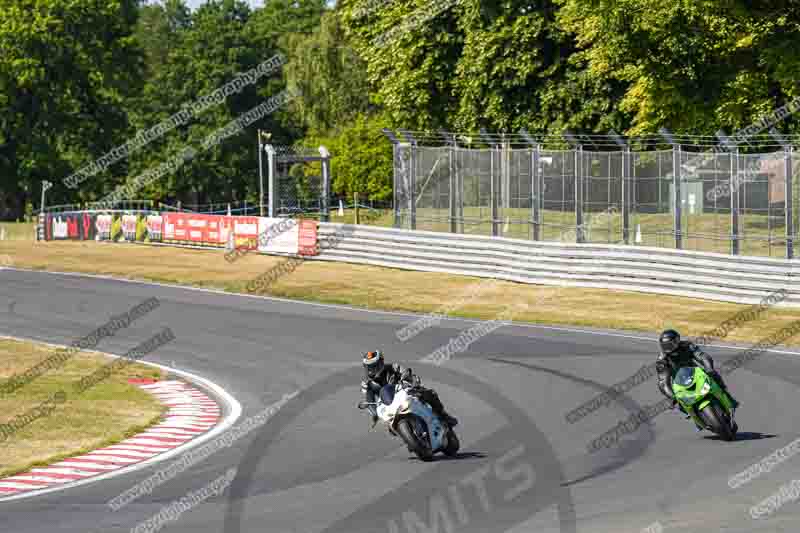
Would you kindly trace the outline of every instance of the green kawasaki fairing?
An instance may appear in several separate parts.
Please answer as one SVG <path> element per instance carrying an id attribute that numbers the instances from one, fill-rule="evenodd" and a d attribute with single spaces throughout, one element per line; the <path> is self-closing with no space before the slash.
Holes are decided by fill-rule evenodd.
<path id="1" fill-rule="evenodd" d="M 717 434 L 725 440 L 733 440 L 737 429 L 736 425 L 732 418 L 732 404 L 731 399 L 725 391 L 701 367 L 681 367 L 675 374 L 673 378 L 672 387 L 676 400 L 690 416 L 699 429 L 708 429 Z"/>

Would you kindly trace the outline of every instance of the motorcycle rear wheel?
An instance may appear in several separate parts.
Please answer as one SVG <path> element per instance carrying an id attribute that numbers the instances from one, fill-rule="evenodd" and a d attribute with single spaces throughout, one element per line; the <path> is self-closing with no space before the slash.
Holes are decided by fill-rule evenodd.
<path id="1" fill-rule="evenodd" d="M 413 420 L 409 418 L 404 418 L 397 423 L 397 431 L 408 447 L 413 452 L 422 460 L 427 462 L 433 460 L 433 453 L 429 446 L 420 439 L 415 430 Z"/>

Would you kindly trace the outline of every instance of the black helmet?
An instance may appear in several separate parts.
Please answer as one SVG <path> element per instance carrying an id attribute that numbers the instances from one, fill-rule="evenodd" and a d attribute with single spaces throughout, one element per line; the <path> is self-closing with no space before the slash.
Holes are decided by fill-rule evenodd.
<path id="1" fill-rule="evenodd" d="M 384 356 L 380 350 L 366 352 L 363 356 L 362 362 L 367 376 L 371 379 L 374 379 L 380 375 L 384 369 Z"/>
<path id="2" fill-rule="evenodd" d="M 661 349 L 664 354 L 669 354 L 679 347 L 680 340 L 680 336 L 678 332 L 671 329 L 669 329 L 662 332 L 659 338 L 659 341 Z"/>

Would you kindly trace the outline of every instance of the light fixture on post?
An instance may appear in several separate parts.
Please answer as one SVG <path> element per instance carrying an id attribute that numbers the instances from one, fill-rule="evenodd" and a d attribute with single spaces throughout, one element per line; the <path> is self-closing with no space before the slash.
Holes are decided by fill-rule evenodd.
<path id="1" fill-rule="evenodd" d="M 263 173 L 262 152 L 267 146 L 263 141 L 269 142 L 272 134 L 259 129 L 257 132 L 258 140 L 258 150 L 259 172 L 259 215 L 263 217 L 264 215 L 264 196 Z"/>
<path id="2" fill-rule="evenodd" d="M 42 185 L 41 202 L 40 213 L 44 213 L 45 199 L 45 195 L 46 191 L 50 189 L 53 185 L 54 184 L 46 180 L 42 180 Z"/>

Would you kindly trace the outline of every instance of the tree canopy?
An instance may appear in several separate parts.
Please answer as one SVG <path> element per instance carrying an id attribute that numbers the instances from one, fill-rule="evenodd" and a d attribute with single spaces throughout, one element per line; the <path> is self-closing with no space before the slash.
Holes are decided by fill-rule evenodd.
<path id="1" fill-rule="evenodd" d="M 559 133 L 568 128 L 576 132 L 644 134 L 666 127 L 676 132 L 711 135 L 721 128 L 730 133 L 800 96 L 795 74 L 800 70 L 800 52 L 795 45 L 800 32 L 800 3 L 796 0 L 719 1 L 701 0 L 340 0 L 334 7 L 323 0 L 270 0 L 255 10 L 242 0 L 211 0 L 191 11 L 183 0 L 144 4 L 138 0 L 0 0 L 0 217 L 17 218 L 38 195 L 43 178 L 54 183 L 48 204 L 92 201 L 190 147 L 197 149 L 206 137 L 288 87 L 299 91 L 288 103 L 146 187 L 139 198 L 196 202 L 254 200 L 258 189 L 255 128 L 268 130 L 275 144 L 326 145 L 333 155 L 333 190 L 345 195 L 357 191 L 374 200 L 391 199 L 391 146 L 380 132 L 383 127 L 424 130 L 489 131 Z M 63 179 L 279 53 L 286 57 L 286 64 L 220 101 L 87 179 L 75 190 L 62 185 Z M 783 132 L 796 132 L 798 121 L 789 115 L 775 126 Z"/>

